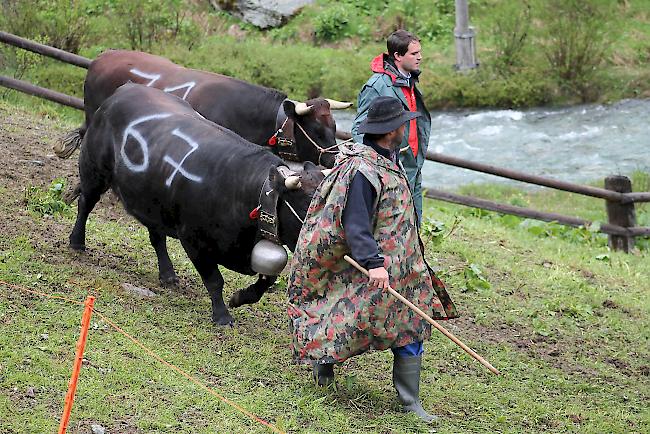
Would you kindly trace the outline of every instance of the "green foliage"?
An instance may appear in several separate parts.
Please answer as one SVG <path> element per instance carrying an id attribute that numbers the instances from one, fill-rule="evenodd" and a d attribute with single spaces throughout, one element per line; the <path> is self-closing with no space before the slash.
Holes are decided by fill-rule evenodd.
<path id="1" fill-rule="evenodd" d="M 70 214 L 71 208 L 62 199 L 65 186 L 65 179 L 59 178 L 52 182 L 47 191 L 35 186 L 28 186 L 25 191 L 24 196 L 24 202 L 28 210 L 42 216 L 48 215 L 53 216 L 59 214 Z"/>
<path id="2" fill-rule="evenodd" d="M 14 78 L 21 79 L 26 72 L 33 69 L 43 63 L 44 58 L 40 55 L 27 50 L 17 49 L 13 49 L 15 62 Z M 35 42 L 43 43 L 48 42 L 39 36 L 35 38 Z"/>
<path id="3" fill-rule="evenodd" d="M 493 25 L 492 34 L 493 42 L 496 50 L 494 64 L 495 68 L 501 75 L 509 76 L 515 73 L 517 68 L 524 64 L 524 49 L 529 38 L 532 19 L 531 6 L 528 1 L 524 1 L 516 3 L 503 3 L 499 6 L 499 11 L 495 15 L 495 21 Z"/>
<path id="4" fill-rule="evenodd" d="M 147 0 L 135 2 L 128 0 L 110 0 L 107 4 L 110 12 L 122 26 L 121 30 L 128 41 L 131 49 L 150 51 L 157 44 L 171 40 L 176 40 L 188 49 L 192 48 L 200 37 L 201 33 L 196 23 L 191 20 L 191 13 L 196 9 L 193 5 L 181 0 L 165 0 L 161 1 Z"/>
<path id="5" fill-rule="evenodd" d="M 454 1 L 444 0 L 437 0 L 433 2 L 433 9 L 430 1 L 412 0 L 406 0 L 404 1 L 391 3 L 396 14 L 396 28 L 402 28 L 407 29 L 415 34 L 423 40 L 432 41 L 444 36 L 450 38 L 453 30 L 454 22 Z"/>
<path id="6" fill-rule="evenodd" d="M 93 3 L 82 0 L 49 0 L 45 1 L 33 0 L 9 0 L 0 3 L 1 14 L 0 23 L 6 31 L 31 39 L 39 38 L 49 45 L 77 54 L 85 41 L 90 29 L 90 17 L 94 11 L 87 8 L 88 4 Z"/>
<path id="7" fill-rule="evenodd" d="M 486 290 L 491 288 L 491 284 L 484 275 L 482 269 L 476 263 L 471 263 L 465 268 L 463 272 L 464 280 L 464 287 L 461 289 L 466 292 L 469 291 L 476 291 L 481 289 Z"/>
<path id="8" fill-rule="evenodd" d="M 446 230 L 445 223 L 443 222 L 429 217 L 422 222 L 421 229 L 421 234 L 430 242 L 434 244 L 439 244 L 443 240 L 445 231 Z"/>
<path id="9" fill-rule="evenodd" d="M 608 38 L 606 22 L 607 11 L 598 0 L 548 0 L 544 12 L 546 27 L 546 39 L 548 44 L 543 48 L 551 69 L 568 91 L 577 93 L 584 103 L 598 99 L 600 89 L 593 85 L 593 79 L 598 67 L 604 62 L 606 49 L 611 43 Z"/>
<path id="10" fill-rule="evenodd" d="M 399 2 L 364 0 L 318 1 L 306 6 L 283 27 L 261 32 L 222 11 L 207 12 L 208 2 L 172 0 L 134 2 L 125 0 L 8 0 L 0 3 L 0 26 L 10 32 L 60 47 L 93 58 L 107 48 L 124 48 L 142 50 L 168 57 L 184 65 L 224 73 L 259 84 L 277 88 L 298 99 L 319 95 L 354 101 L 362 84 L 369 77 L 369 61 L 385 48 L 385 39 L 393 30 L 403 27 L 422 38 L 423 60 L 420 86 L 429 109 L 461 107 L 524 107 L 602 99 L 611 100 L 650 93 L 650 78 L 646 67 L 650 52 L 646 42 L 650 32 L 647 6 L 635 3 L 613 3 L 603 0 L 546 2 L 539 0 L 514 1 L 482 0 L 470 2 L 470 20 L 477 32 L 476 42 L 480 69 L 460 75 L 452 68 L 454 61 L 454 0 L 410 0 Z M 3 47 L 0 51 L 0 67 L 5 75 L 14 75 L 54 89 L 80 96 L 82 89 L 78 68 L 62 68 L 52 61 L 44 61 L 35 68 L 31 59 L 16 49 Z M 228 36 L 230 26 L 235 23 L 246 36 Z M 197 49 L 209 54 L 195 55 Z"/>
<path id="11" fill-rule="evenodd" d="M 577 228 L 563 225 L 556 222 L 544 222 L 536 220 L 525 219 L 520 223 L 519 227 L 538 237 L 547 237 L 560 238 L 571 242 L 591 244 L 599 246 L 603 246 L 607 245 L 607 236 L 598 232 L 600 228 L 600 222 L 593 222 L 591 226 L 585 227 L 582 226 Z"/>
<path id="12" fill-rule="evenodd" d="M 283 91 L 293 98 L 302 100 L 318 95 L 346 101 L 352 95 L 354 100 L 362 82 L 367 79 L 367 60 L 360 56 L 351 56 L 343 61 L 332 62 L 331 59 L 336 50 L 296 44 L 290 49 L 282 45 L 268 45 L 255 40 L 239 40 L 226 36 L 205 39 L 203 44 L 189 53 L 184 50 L 176 50 L 167 54 L 175 61 L 189 67 L 212 71 Z M 215 56 L 215 51 L 221 55 Z"/>
<path id="13" fill-rule="evenodd" d="M 317 40 L 324 41 L 331 41 L 339 39 L 344 36 L 347 29 L 349 20 L 348 11 L 343 5 L 337 5 L 327 9 L 316 17 L 314 23 L 314 33 Z"/>
<path id="14" fill-rule="evenodd" d="M 428 103 L 435 106 L 460 107 L 521 107 L 545 105 L 552 96 L 552 85 L 547 77 L 542 74 L 538 69 L 523 68 L 516 74 L 505 77 L 497 71 L 487 68 L 481 68 L 462 74 L 458 74 L 450 68 L 441 69 L 437 68 L 432 72 L 434 75 L 433 82 L 422 83 L 425 93 L 428 97 Z"/>

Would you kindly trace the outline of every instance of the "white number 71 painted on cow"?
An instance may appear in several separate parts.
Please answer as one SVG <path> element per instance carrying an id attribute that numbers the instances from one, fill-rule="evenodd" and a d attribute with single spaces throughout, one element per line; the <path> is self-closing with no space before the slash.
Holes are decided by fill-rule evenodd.
<path id="1" fill-rule="evenodd" d="M 186 89 L 185 93 L 183 94 L 182 99 L 185 100 L 188 95 L 193 88 L 196 84 L 196 82 L 192 81 L 175 86 L 171 86 L 162 88 L 163 92 L 171 93 L 177 90 L 182 89 Z M 130 72 L 137 76 L 150 80 L 145 86 L 149 87 L 153 86 L 156 81 L 161 78 L 162 74 L 152 74 L 146 73 L 135 68 L 131 68 Z"/>

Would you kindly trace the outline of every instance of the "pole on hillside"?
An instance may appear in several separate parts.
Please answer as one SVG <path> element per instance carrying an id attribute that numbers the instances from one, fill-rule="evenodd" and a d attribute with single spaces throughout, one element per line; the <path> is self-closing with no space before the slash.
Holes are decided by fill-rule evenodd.
<path id="1" fill-rule="evenodd" d="M 636 223 L 635 206 L 634 202 L 626 203 L 619 203 L 610 201 L 606 201 L 606 207 L 609 223 L 627 228 L 633 228 Z M 632 185 L 631 181 L 628 177 L 619 175 L 609 176 L 605 179 L 605 189 L 612 190 L 621 193 L 628 193 L 632 191 Z M 628 254 L 634 248 L 635 242 L 634 236 L 623 236 L 609 234 L 608 239 L 609 246 L 613 251 L 621 250 Z"/>
<path id="2" fill-rule="evenodd" d="M 456 53 L 456 64 L 455 66 L 458 71 L 464 71 L 478 67 L 478 63 L 476 58 L 475 41 L 475 35 L 474 28 L 469 26 L 469 21 L 468 0 L 455 0 L 456 12 L 456 26 L 454 30 Z"/>

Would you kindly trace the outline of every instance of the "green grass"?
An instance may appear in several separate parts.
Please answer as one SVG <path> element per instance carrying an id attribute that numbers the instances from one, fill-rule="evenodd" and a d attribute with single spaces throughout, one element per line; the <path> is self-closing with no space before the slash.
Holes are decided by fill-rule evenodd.
<path id="1" fill-rule="evenodd" d="M 584 241 L 560 235 L 537 235 L 493 214 L 477 214 L 467 208 L 426 200 L 424 216 L 445 224 L 440 237 L 427 239 L 427 255 L 449 288 L 463 318 L 444 324 L 503 373 L 497 378 L 437 332 L 425 345 L 422 388 L 424 407 L 442 416 L 438 433 L 511 432 L 642 433 L 650 423 L 650 374 L 649 318 L 650 262 L 645 247 L 630 255 L 610 251 L 600 241 Z M 385 433 L 430 432 L 429 427 L 400 412 L 391 386 L 391 352 L 377 352 L 357 357 L 336 368 L 338 388 L 324 391 L 311 384 L 310 371 L 291 362 L 284 287 L 276 288 L 258 304 L 233 310 L 235 329 L 211 326 L 209 297 L 178 242 L 170 242 L 170 252 L 183 285 L 177 290 L 159 288 L 154 255 L 143 227 L 119 210 L 120 205 L 101 202 L 89 222 L 86 254 L 74 254 L 65 249 L 75 212 L 45 216 L 29 211 L 23 200 L 25 187 L 7 183 L 0 188 L 0 221 L 4 222 L 0 245 L 0 280 L 82 301 L 88 292 L 98 296 L 94 307 L 174 365 L 185 370 L 222 395 L 286 431 L 316 433 Z M 102 424 L 108 432 L 241 433 L 269 431 L 157 362 L 95 315 L 91 327 L 69 432 L 88 432 L 92 423 Z M 17 433 L 54 432 L 57 428 L 73 360 L 83 307 L 0 286 L 0 432 Z M 589 217 L 604 214 L 602 201 L 553 194 L 543 190 L 529 192 L 493 187 L 484 195 L 505 202 L 516 201 Z M 76 122 L 52 121 L 26 111 L 12 110 L 28 125 L 39 122 L 45 136 L 76 127 Z M 252 282 L 254 278 L 226 272 L 226 297 Z M 123 290 L 123 282 L 155 290 L 159 296 L 144 299 Z M 57 173 L 51 180 L 34 175 L 31 183 L 46 190 L 54 179 L 68 174 Z M 488 284 L 477 284 L 477 273 L 484 277 Z M 3 114 L 12 109 L 5 103 Z"/>

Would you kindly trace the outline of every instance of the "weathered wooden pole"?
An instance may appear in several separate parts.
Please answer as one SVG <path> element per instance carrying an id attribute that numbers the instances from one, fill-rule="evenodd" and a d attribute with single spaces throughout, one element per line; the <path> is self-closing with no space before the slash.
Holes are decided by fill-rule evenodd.
<path id="1" fill-rule="evenodd" d="M 606 206 L 609 223 L 628 228 L 634 227 L 636 223 L 635 209 L 634 202 L 628 203 L 613 202 L 608 200 Z M 605 179 L 605 189 L 623 193 L 628 193 L 632 191 L 632 186 L 631 181 L 628 177 L 619 175 L 609 176 Z M 621 250 L 628 253 L 634 248 L 635 240 L 634 236 L 627 236 L 615 235 L 609 234 L 608 239 L 609 247 L 613 250 Z"/>
<path id="2" fill-rule="evenodd" d="M 1 75 L 0 76 L 0 86 L 6 87 L 39 97 L 80 110 L 84 110 L 84 103 L 82 99 L 45 88 L 37 86 L 28 82 Z"/>
<path id="3" fill-rule="evenodd" d="M 71 64 L 87 69 L 92 61 L 92 60 L 63 50 L 35 42 L 0 30 L 0 41 L 11 45 L 43 55 L 51 57 L 62 61 Z"/>
<path id="4" fill-rule="evenodd" d="M 468 4 L 467 0 L 455 0 L 456 12 L 456 26 L 454 30 L 457 62 L 455 66 L 457 70 L 464 71 L 475 68 L 479 65 L 476 58 L 475 41 L 475 35 L 474 28 L 469 26 L 469 17 Z"/>

